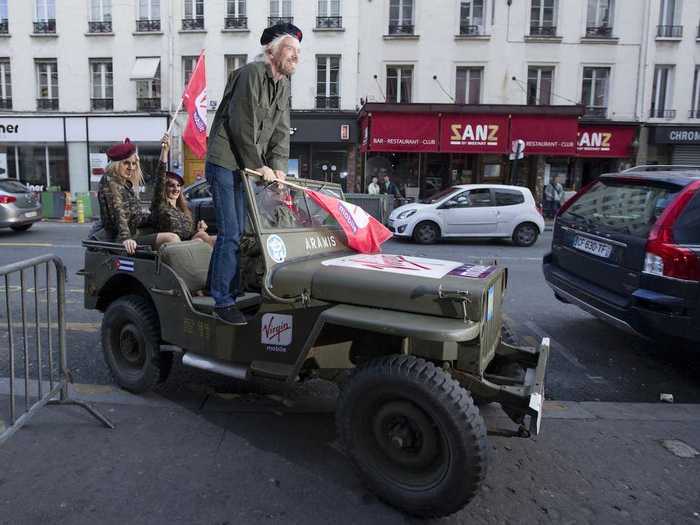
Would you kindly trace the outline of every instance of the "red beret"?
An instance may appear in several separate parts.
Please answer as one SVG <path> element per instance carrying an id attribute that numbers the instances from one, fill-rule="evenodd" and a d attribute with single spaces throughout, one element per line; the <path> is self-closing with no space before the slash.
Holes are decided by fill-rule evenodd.
<path id="1" fill-rule="evenodd" d="M 166 176 L 169 178 L 175 179 L 181 186 L 184 185 L 184 180 L 182 176 L 175 172 L 171 171 L 166 171 Z"/>
<path id="2" fill-rule="evenodd" d="M 130 141 L 129 138 L 126 138 L 123 143 L 117 144 L 109 148 L 106 152 L 107 157 L 111 161 L 120 161 L 125 159 L 131 156 L 136 152 L 136 148 L 135 144 Z"/>

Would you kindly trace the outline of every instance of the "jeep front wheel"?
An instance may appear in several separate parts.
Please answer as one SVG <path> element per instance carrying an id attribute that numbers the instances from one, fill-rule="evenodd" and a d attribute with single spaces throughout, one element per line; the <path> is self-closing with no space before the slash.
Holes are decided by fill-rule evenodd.
<path id="1" fill-rule="evenodd" d="M 435 517 L 448 515 L 461 509 L 473 498 L 486 472 L 486 432 L 484 423 L 468 392 L 446 373 L 429 362 L 412 356 L 389 356 L 373 360 L 359 367 L 341 391 L 336 415 L 338 431 L 345 448 L 366 483 L 380 498 L 405 511 L 421 517 Z"/>
<path id="2" fill-rule="evenodd" d="M 142 393 L 151 389 L 158 383 L 166 379 L 172 365 L 172 354 L 160 352 L 159 339 L 160 329 L 156 313 L 147 300 L 140 296 L 130 295 L 119 299 L 111 303 L 106 310 L 102 322 L 102 346 L 106 362 L 117 384 L 123 388 L 135 393 Z"/>

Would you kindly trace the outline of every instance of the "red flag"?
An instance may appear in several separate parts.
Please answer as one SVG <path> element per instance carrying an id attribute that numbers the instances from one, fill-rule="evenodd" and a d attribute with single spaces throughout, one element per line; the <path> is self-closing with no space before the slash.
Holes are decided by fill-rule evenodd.
<path id="1" fill-rule="evenodd" d="M 380 245 L 387 240 L 392 237 L 392 233 L 377 220 L 359 207 L 328 195 L 306 188 L 306 193 L 318 204 L 333 216 L 346 234 L 348 246 L 361 253 L 375 253 L 380 251 Z"/>
<path id="2" fill-rule="evenodd" d="M 183 135 L 183 140 L 197 157 L 201 159 L 205 157 L 207 149 L 207 97 L 204 50 L 202 51 L 197 61 L 187 86 L 183 95 L 183 104 L 188 114 L 188 120 Z"/>

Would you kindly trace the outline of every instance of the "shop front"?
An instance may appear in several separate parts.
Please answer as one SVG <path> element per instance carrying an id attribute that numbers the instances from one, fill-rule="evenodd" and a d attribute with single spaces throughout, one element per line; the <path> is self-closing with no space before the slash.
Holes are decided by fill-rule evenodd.
<path id="1" fill-rule="evenodd" d="M 647 162 L 651 164 L 667 164 L 700 166 L 700 126 L 663 126 L 652 126 L 649 135 L 649 145 Z"/>
<path id="2" fill-rule="evenodd" d="M 295 111 L 291 112 L 290 147 L 288 174 L 291 176 L 338 183 L 342 186 L 344 192 L 354 192 L 356 188 L 357 158 L 356 154 L 357 138 L 357 121 L 355 112 L 341 112 Z"/>
<path id="3" fill-rule="evenodd" d="M 569 190 L 576 190 L 588 184 L 604 173 L 618 172 L 633 165 L 638 145 L 637 139 L 638 125 L 634 124 L 613 123 L 607 124 L 582 122 L 579 126 L 576 157 L 573 170 L 568 173 L 566 180 L 565 188 Z"/>
<path id="4" fill-rule="evenodd" d="M 372 178 L 387 175 L 397 184 L 405 197 L 411 199 L 422 198 L 454 184 L 479 183 L 515 183 L 528 186 L 537 195 L 541 195 L 547 160 L 563 159 L 568 170 L 569 158 L 575 156 L 578 119 L 582 112 L 579 106 L 541 106 L 534 113 L 532 108 L 524 106 L 498 105 L 366 104 L 359 115 L 361 140 L 360 149 L 363 155 L 364 192 Z M 522 139 L 525 143 L 524 159 L 519 162 L 516 182 L 510 179 L 514 173 L 510 156 L 513 140 Z"/>
<path id="5" fill-rule="evenodd" d="M 54 191 L 80 193 L 95 190 L 106 165 L 105 150 L 116 142 L 121 142 L 127 137 L 137 144 L 142 167 L 148 186 L 152 186 L 157 169 L 161 138 L 168 125 L 168 117 L 120 116 L 71 116 L 54 117 L 26 116 L 0 116 L 0 178 L 12 178 L 28 185 L 32 191 Z"/>

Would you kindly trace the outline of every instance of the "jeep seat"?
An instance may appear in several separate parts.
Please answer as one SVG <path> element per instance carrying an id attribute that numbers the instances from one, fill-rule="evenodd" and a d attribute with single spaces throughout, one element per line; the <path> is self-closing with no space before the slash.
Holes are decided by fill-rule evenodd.
<path id="1" fill-rule="evenodd" d="M 197 296 L 193 294 L 206 288 L 208 268 L 212 253 L 212 249 L 207 243 L 198 241 L 186 241 L 161 245 L 160 254 L 163 263 L 167 264 L 185 283 L 190 294 L 192 304 L 198 310 L 204 313 L 212 313 L 214 306 L 214 299 L 209 296 Z M 243 309 L 259 305 L 262 299 L 259 293 L 248 293 L 235 299 L 240 308 Z"/>

